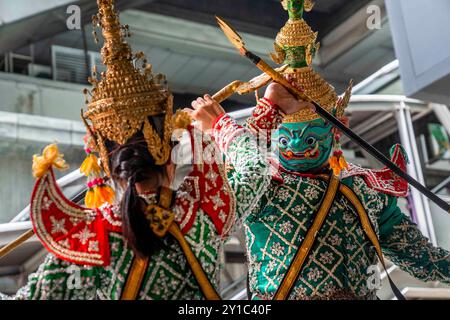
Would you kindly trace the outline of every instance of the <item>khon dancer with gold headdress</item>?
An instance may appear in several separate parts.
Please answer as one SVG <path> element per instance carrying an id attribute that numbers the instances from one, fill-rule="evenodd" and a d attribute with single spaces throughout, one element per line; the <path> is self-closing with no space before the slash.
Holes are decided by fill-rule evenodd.
<path id="1" fill-rule="evenodd" d="M 192 105 L 191 115 L 206 129 L 213 128 L 213 136 L 232 170 L 242 171 L 249 162 L 242 162 L 238 155 L 243 153 L 258 160 L 269 143 L 275 156 L 266 153 L 264 162 L 256 161 L 252 164 L 271 168 L 271 174 L 254 177 L 251 182 L 257 187 L 264 186 L 264 191 L 258 194 L 258 200 L 244 222 L 249 270 L 249 291 L 252 299 L 278 300 L 291 299 L 376 299 L 377 287 L 369 279 L 378 260 L 384 264 L 383 253 L 402 269 L 421 280 L 450 283 L 450 253 L 440 248 L 433 247 L 416 226 L 397 206 L 397 198 L 406 196 L 408 185 L 389 169 L 373 170 L 361 168 L 347 163 L 340 148 L 340 133 L 315 113 L 312 103 L 297 100 L 281 84 L 271 83 L 244 126 L 239 126 L 210 95 L 197 99 Z M 276 37 L 274 61 L 284 65 L 276 69 L 296 88 L 315 101 L 331 114 L 345 122 L 344 112 L 351 96 L 351 84 L 342 97 L 338 96 L 332 87 L 312 68 L 312 60 L 319 47 L 316 41 L 317 36 L 303 18 L 304 11 L 313 9 L 310 0 L 284 0 L 283 5 L 289 14 L 289 20 Z M 234 30 L 218 17 L 219 23 L 233 44 L 263 70 L 264 63 L 243 49 L 242 42 Z M 247 83 L 238 83 L 235 91 L 242 94 L 253 91 L 269 83 L 272 79 L 267 75 L 263 75 Z M 396 145 L 391 150 L 392 161 L 406 171 L 407 158 L 401 146 Z M 235 195 L 238 202 L 251 196 L 244 192 Z M 253 148 L 256 138 L 260 143 L 260 149 Z M 400 292 L 392 285 L 395 294 L 402 299 Z M 234 132 L 231 140 L 228 132 Z"/>
<path id="2" fill-rule="evenodd" d="M 236 203 L 219 154 L 215 154 L 213 142 L 207 137 L 197 137 L 190 123 L 190 117 L 182 113 L 172 114 L 172 95 L 165 85 L 162 77 L 153 75 L 151 67 L 141 54 L 134 55 L 125 39 L 129 28 L 120 25 L 112 0 L 98 0 L 99 13 L 92 21 L 101 27 L 105 43 L 101 52 L 106 71 L 99 76 L 95 72 L 89 80 L 95 87 L 90 91 L 86 90 L 88 109 L 81 115 L 89 134 L 86 138 L 86 159 L 79 170 L 88 177 L 88 189 L 85 200 L 86 207 L 80 206 L 65 198 L 55 181 L 52 168 L 62 169 L 66 165 L 55 144 L 48 146 L 41 155 L 34 158 L 33 171 L 37 179 L 32 198 L 31 211 L 34 232 L 50 254 L 25 286 L 13 297 L 0 296 L 4 298 L 27 299 L 206 299 L 219 300 L 219 255 L 223 244 L 233 227 L 249 212 L 259 190 L 247 181 L 263 174 L 260 170 L 264 166 L 253 166 L 243 153 L 241 157 L 246 166 L 243 173 L 236 172 L 231 178 L 244 184 L 240 190 L 250 197 L 245 201 Z M 172 141 L 172 137 L 184 136 L 187 143 L 181 144 Z M 187 159 L 181 168 L 176 160 L 184 155 Z M 175 129 L 188 128 L 180 133 Z M 142 62 L 142 69 L 135 66 Z"/>

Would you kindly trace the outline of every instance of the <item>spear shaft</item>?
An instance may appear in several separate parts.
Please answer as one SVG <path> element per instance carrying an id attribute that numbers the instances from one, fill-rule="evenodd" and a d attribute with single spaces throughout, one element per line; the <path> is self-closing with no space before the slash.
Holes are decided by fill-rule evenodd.
<path id="1" fill-rule="evenodd" d="M 450 213 L 450 204 L 445 201 L 431 191 L 415 179 L 401 169 L 382 153 L 345 125 L 335 117 L 324 109 L 319 104 L 295 87 L 281 74 L 272 68 L 271 66 L 258 56 L 246 49 L 240 35 L 221 19 L 217 17 L 219 25 L 231 43 L 238 49 L 241 54 L 247 58 L 262 71 L 272 78 L 272 80 L 282 85 L 292 94 L 299 99 L 310 102 L 314 105 L 316 113 L 329 122 L 362 148 L 400 177 L 406 181 L 433 202 L 448 213 Z"/>

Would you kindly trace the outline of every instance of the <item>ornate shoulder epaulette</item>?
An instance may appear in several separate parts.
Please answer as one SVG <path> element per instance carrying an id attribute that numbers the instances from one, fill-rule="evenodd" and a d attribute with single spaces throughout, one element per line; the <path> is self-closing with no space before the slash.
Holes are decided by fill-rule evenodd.
<path id="1" fill-rule="evenodd" d="M 115 207 L 106 205 L 98 209 L 89 209 L 81 207 L 70 201 L 63 195 L 55 180 L 53 171 L 50 167 L 48 172 L 37 180 L 32 196 L 30 213 L 35 233 L 47 250 L 63 260 L 82 265 L 105 266 L 109 264 L 110 254 L 108 235 L 110 231 L 121 232 L 121 220 Z"/>
<path id="2" fill-rule="evenodd" d="M 377 170 L 363 168 L 349 163 L 349 169 L 342 174 L 342 178 L 346 178 L 354 176 L 361 176 L 370 188 L 383 193 L 397 197 L 406 197 L 408 192 L 408 183 L 393 172 L 389 168 L 385 168 Z M 406 153 L 400 144 L 396 144 L 391 149 L 391 161 L 397 165 L 402 170 L 406 172 L 407 168 L 408 160 Z"/>

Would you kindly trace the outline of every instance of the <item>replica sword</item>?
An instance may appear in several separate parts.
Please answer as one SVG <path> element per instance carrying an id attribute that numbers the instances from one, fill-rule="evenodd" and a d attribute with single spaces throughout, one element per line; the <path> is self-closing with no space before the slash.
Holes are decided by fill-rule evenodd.
<path id="1" fill-rule="evenodd" d="M 247 58 L 274 81 L 284 86 L 288 91 L 299 99 L 312 103 L 316 113 L 329 122 L 362 148 L 379 161 L 418 190 L 433 202 L 448 213 L 450 213 L 450 204 L 445 201 L 431 191 L 396 165 L 382 153 L 345 125 L 339 120 L 323 108 L 316 102 L 294 86 L 281 74 L 275 70 L 266 62 L 261 58 L 245 48 L 245 44 L 241 36 L 227 23 L 222 18 L 215 16 L 220 27 L 228 39 L 239 51 L 241 55 Z"/>

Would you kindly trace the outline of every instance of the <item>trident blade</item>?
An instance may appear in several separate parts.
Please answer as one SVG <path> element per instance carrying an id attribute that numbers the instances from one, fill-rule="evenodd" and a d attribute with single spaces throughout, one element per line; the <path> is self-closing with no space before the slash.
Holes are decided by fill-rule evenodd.
<path id="1" fill-rule="evenodd" d="M 220 28 L 221 28 L 225 35 L 228 39 L 241 53 L 241 54 L 245 54 L 246 51 L 245 44 L 241 36 L 227 23 L 221 18 L 217 16 L 216 15 L 216 19 L 218 23 Z"/>

